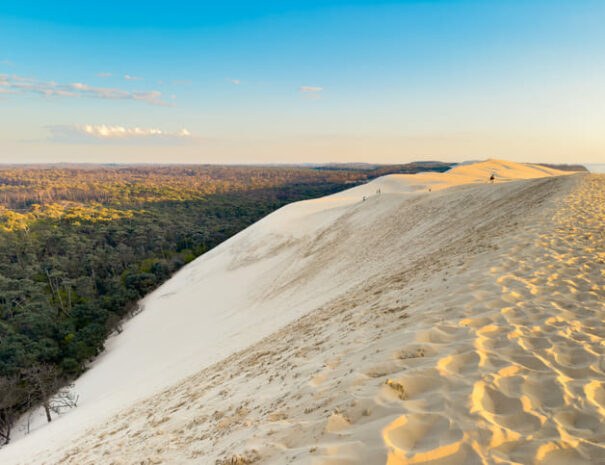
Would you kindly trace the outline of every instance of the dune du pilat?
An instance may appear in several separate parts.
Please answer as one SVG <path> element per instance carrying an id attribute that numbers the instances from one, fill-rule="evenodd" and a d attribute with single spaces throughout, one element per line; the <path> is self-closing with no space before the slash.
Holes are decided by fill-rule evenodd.
<path id="1" fill-rule="evenodd" d="M 459 165 L 444 173 L 390 174 L 340 192 L 283 206 L 194 260 L 139 302 L 140 310 L 106 341 L 104 351 L 70 388 L 78 395 L 78 406 L 59 415 L 50 424 L 39 420 L 41 411 L 30 414 L 31 433 L 22 434 L 25 415 L 15 424 L 16 438 L 0 450 L 2 465 L 235 464 L 440 464 L 605 464 L 605 176 L 491 159 L 483 162 Z"/>

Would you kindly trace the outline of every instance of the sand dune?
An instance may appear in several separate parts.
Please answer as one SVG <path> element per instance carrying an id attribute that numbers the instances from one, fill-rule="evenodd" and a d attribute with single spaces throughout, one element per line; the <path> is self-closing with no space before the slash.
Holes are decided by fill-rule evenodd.
<path id="1" fill-rule="evenodd" d="M 449 173 L 386 177 L 327 198 L 291 205 L 266 218 L 187 267 L 145 301 L 146 310 L 127 325 L 123 334 L 109 345 L 108 352 L 76 386 L 84 393 L 82 407 L 1 451 L 1 464 L 144 464 L 301 463 L 318 465 L 359 464 L 605 464 L 605 329 L 605 177 L 586 174 L 566 176 L 546 168 L 492 160 L 456 168 Z M 485 183 L 491 172 L 496 175 L 496 185 Z"/>

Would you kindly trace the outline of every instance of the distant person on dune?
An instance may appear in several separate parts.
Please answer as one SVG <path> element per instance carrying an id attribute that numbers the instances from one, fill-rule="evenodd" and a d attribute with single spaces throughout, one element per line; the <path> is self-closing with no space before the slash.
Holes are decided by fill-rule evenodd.
<path id="1" fill-rule="evenodd" d="M 489 179 L 490 183 L 494 183 L 495 182 L 495 178 L 494 174 L 491 174 L 491 175 Z"/>

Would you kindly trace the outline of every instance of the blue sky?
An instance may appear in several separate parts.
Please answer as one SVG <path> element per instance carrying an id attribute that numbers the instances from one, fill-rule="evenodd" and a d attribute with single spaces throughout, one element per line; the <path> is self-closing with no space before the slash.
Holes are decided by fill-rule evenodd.
<path id="1" fill-rule="evenodd" d="M 397 162 L 426 159 L 456 160 L 495 157 L 521 161 L 598 162 L 605 159 L 605 15 L 605 2 L 597 1 L 436 1 L 388 2 L 346 1 L 216 2 L 14 2 L 0 5 L 0 162 L 32 161 L 233 163 L 350 161 Z"/>

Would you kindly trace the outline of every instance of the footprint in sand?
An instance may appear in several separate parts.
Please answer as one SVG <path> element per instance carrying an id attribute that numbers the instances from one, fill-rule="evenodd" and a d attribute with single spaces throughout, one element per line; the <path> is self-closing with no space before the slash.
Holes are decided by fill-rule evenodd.
<path id="1" fill-rule="evenodd" d="M 381 386 L 374 398 L 375 404 L 383 406 L 389 406 L 395 404 L 405 405 L 407 409 L 425 412 L 443 412 L 446 406 L 446 399 L 443 393 L 445 388 L 444 379 L 440 374 L 438 370 L 434 368 L 429 368 L 407 372 L 403 372 L 398 376 L 391 379 L 387 379 Z"/>
<path id="2" fill-rule="evenodd" d="M 442 376 L 455 375 L 463 375 L 476 372 L 478 366 L 481 360 L 481 358 L 477 351 L 472 350 L 464 352 L 452 354 L 440 359 L 437 363 L 437 368 Z"/>
<path id="3" fill-rule="evenodd" d="M 531 404 L 526 397 L 516 398 L 507 396 L 498 390 L 488 386 L 483 380 L 475 383 L 471 397 L 471 412 L 476 412 L 480 415 L 496 428 L 490 428 L 496 435 L 498 428 L 504 428 L 518 434 L 519 436 L 531 434 L 539 429 L 542 423 L 542 419 L 533 412 L 530 413 L 531 408 Z"/>
<path id="4" fill-rule="evenodd" d="M 468 465 L 481 463 L 479 458 L 466 442 L 466 435 L 450 419 L 438 414 L 408 414 L 400 417 L 383 429 L 382 433 L 383 439 L 389 450 L 387 465 L 427 464 L 452 465 L 464 464 Z"/>

